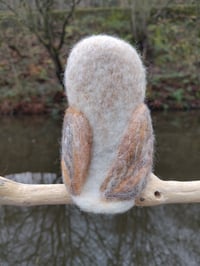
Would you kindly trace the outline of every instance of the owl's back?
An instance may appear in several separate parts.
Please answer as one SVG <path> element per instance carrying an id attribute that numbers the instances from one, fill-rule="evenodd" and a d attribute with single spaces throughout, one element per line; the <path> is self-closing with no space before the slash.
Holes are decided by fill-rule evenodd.
<path id="1" fill-rule="evenodd" d="M 108 144 L 113 142 L 116 136 L 120 136 L 121 130 L 126 125 L 131 113 L 138 105 L 144 101 L 145 89 L 146 84 L 145 71 L 140 58 L 134 48 L 127 43 L 119 39 L 104 35 L 90 37 L 82 40 L 74 47 L 69 57 L 65 74 L 65 87 L 66 87 L 69 105 L 74 107 L 83 112 L 89 121 L 93 130 L 96 144 L 102 143 L 102 140 Z"/>
<path id="2" fill-rule="evenodd" d="M 104 35 L 90 37 L 82 40 L 73 48 L 68 60 L 65 75 L 65 84 L 69 105 L 70 107 L 80 111 L 87 120 L 92 132 L 91 158 L 86 177 L 82 180 L 85 180 L 79 196 L 74 197 L 74 201 L 82 208 L 86 210 L 92 210 L 98 212 L 118 212 L 130 208 L 133 204 L 133 199 L 126 202 L 119 202 L 115 204 L 107 202 L 105 206 L 101 200 L 102 196 L 101 188 L 111 166 L 116 158 L 119 147 L 124 135 L 135 109 L 142 104 L 144 100 L 146 83 L 145 69 L 137 52 L 131 45 L 119 39 Z M 79 128 L 80 132 L 85 129 Z M 95 209 L 97 205 L 99 209 Z"/>

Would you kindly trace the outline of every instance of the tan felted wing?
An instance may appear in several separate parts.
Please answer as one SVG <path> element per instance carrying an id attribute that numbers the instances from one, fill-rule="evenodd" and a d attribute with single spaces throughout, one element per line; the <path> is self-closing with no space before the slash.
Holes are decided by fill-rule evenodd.
<path id="1" fill-rule="evenodd" d="M 135 109 L 132 115 L 132 118 L 127 127 L 121 141 L 120 146 L 119 144 L 117 155 L 112 164 L 110 170 L 109 168 L 108 174 L 101 187 L 101 191 L 104 198 L 108 200 L 128 200 L 132 199 L 141 192 L 141 191 L 145 185 L 146 181 L 152 170 L 153 144 L 153 133 L 149 111 L 145 104 L 141 104 L 140 106 Z"/>
<path id="2" fill-rule="evenodd" d="M 66 111 L 63 124 L 62 141 L 62 154 L 61 163 L 63 180 L 67 187 L 70 192 L 74 195 L 79 195 L 86 178 L 90 162 L 92 139 L 92 134 L 90 126 L 88 121 L 84 115 L 79 111 L 74 108 L 70 107 Z"/>

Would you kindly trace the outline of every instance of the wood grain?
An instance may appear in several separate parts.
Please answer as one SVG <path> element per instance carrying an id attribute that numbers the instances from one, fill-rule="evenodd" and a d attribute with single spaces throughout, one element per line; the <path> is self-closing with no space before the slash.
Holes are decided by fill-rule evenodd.
<path id="1" fill-rule="evenodd" d="M 71 197 L 64 184 L 58 184 L 46 185 L 40 184 L 36 185 L 28 184 L 24 184 L 17 182 L 12 181 L 6 178 L 0 176 L 0 205 L 24 206 L 28 207 L 33 206 L 48 205 L 69 204 L 73 204 Z M 184 203 L 200 203 L 200 181 L 187 181 L 183 182 L 179 181 L 164 181 L 160 179 L 152 173 L 148 179 L 147 183 L 145 187 L 138 197 L 136 198 L 135 203 L 136 206 L 154 206 L 163 204 Z"/>

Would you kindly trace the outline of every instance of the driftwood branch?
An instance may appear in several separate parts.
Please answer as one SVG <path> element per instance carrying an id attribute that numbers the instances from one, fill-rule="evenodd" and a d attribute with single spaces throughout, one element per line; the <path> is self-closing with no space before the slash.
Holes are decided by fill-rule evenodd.
<path id="1" fill-rule="evenodd" d="M 3 177 L 0 177 L 0 205 L 28 206 L 50 205 L 67 204 L 73 203 L 72 201 L 69 194 L 68 194 L 64 184 L 52 184 L 44 185 L 40 184 L 36 185 L 30 184 L 26 184 L 15 182 Z M 163 204 L 178 203 L 200 203 L 200 181 L 190 181 L 186 182 L 172 181 L 165 181 L 161 180 L 152 173 L 145 188 L 142 192 L 140 196 L 136 200 L 136 206 L 151 206 Z"/>
<path id="2" fill-rule="evenodd" d="M 39 185 L 33 184 L 25 184 L 13 181 L 3 177 L 0 177 L 0 205 L 4 205 L 27 206 L 50 205 L 67 204 L 71 203 L 70 197 L 67 193 L 66 188 L 64 184 L 44 184 L 46 185 L 38 184 Z"/>
<path id="3" fill-rule="evenodd" d="M 140 196 L 136 199 L 136 205 L 139 206 L 153 206 L 162 204 L 183 203 L 200 203 L 200 181 L 163 181 L 153 174 L 152 173 L 145 188 L 142 192 Z"/>

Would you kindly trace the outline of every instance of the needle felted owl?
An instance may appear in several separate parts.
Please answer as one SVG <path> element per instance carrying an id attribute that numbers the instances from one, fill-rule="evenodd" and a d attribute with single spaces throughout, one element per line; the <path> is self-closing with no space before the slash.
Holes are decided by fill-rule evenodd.
<path id="1" fill-rule="evenodd" d="M 134 205 L 134 199 L 143 189 L 152 170 L 153 142 L 153 133 L 149 111 L 144 102 L 146 84 L 145 69 L 138 54 L 134 48 L 124 41 L 107 35 L 98 35 L 83 39 L 73 48 L 69 57 L 65 72 L 64 81 L 69 103 L 69 107 L 66 111 L 63 124 L 61 165 L 63 180 L 75 204 L 85 211 L 100 213 L 118 213 L 126 211 Z"/>

